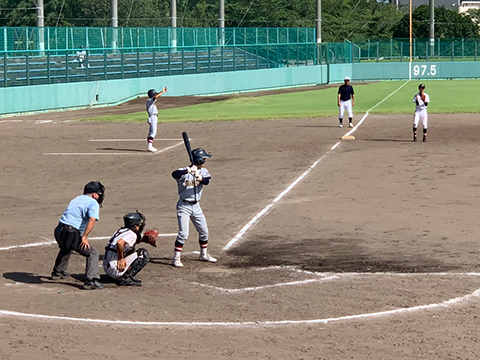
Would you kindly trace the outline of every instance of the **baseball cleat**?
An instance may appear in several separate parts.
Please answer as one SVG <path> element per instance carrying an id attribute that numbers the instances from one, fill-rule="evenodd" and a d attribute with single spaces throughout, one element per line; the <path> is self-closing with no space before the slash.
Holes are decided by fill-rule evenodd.
<path id="1" fill-rule="evenodd" d="M 91 279 L 88 279 L 84 282 L 83 289 L 87 290 L 91 290 L 102 289 L 104 288 L 102 283 L 98 280 L 89 278 Z"/>
<path id="2" fill-rule="evenodd" d="M 141 286 L 142 284 L 141 280 L 135 278 L 129 275 L 125 275 L 116 281 L 116 284 L 119 286 Z"/>
<path id="3" fill-rule="evenodd" d="M 417 142 L 417 136 L 415 133 L 413 140 L 415 142 Z"/>
<path id="4" fill-rule="evenodd" d="M 343 124 L 341 123 L 338 125 L 341 129 L 343 126 Z"/>
<path id="5" fill-rule="evenodd" d="M 354 126 L 353 123 L 350 123 L 349 126 L 351 128 L 355 127 Z"/>
<path id="6" fill-rule="evenodd" d="M 427 141 L 425 135 L 423 138 L 423 142 L 426 142 Z"/>
<path id="7" fill-rule="evenodd" d="M 177 267 L 182 267 L 184 266 L 180 259 L 173 259 L 172 264 L 172 266 Z"/>
<path id="8" fill-rule="evenodd" d="M 148 149 L 147 147 L 147 151 L 151 152 L 155 152 L 159 150 L 153 147 L 149 147 Z"/>
<path id="9" fill-rule="evenodd" d="M 51 279 L 54 280 L 67 279 L 65 278 L 71 277 L 69 276 L 71 275 L 64 271 L 60 271 L 60 272 L 53 271 L 51 275 Z"/>
<path id="10" fill-rule="evenodd" d="M 199 261 L 203 261 L 210 262 L 214 263 L 217 262 L 217 259 L 213 257 L 207 253 L 208 254 L 200 255 L 199 257 Z"/>

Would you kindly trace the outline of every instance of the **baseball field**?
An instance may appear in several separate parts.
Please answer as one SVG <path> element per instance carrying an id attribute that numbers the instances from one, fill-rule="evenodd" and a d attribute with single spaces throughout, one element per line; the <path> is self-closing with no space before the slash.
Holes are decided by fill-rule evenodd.
<path id="1" fill-rule="evenodd" d="M 32 359 L 339 359 L 479 359 L 480 252 L 478 247 L 480 183 L 477 148 L 480 134 L 480 105 L 464 98 L 465 85 L 477 92 L 476 81 L 427 81 L 425 90 L 430 96 L 428 142 L 412 142 L 413 95 L 417 92 L 418 82 L 351 83 L 355 89 L 354 129 L 337 127 L 336 85 L 245 94 L 174 98 L 163 95 L 158 101 L 160 125 L 153 154 L 145 152 L 147 128 L 144 99 L 110 108 L 0 118 L 0 138 L 2 221 L 0 228 L 0 327 L 0 358 L 9 360 Z M 75 254 L 70 261 L 71 278 L 55 282 L 49 279 L 57 249 L 52 232 L 69 201 L 81 193 L 85 183 L 99 179 L 106 187 L 106 198 L 90 240 L 100 253 L 126 213 L 137 209 L 147 216 L 147 227 L 161 232 L 157 248 L 146 246 L 153 259 L 138 276 L 144 282 L 142 287 L 120 287 L 105 281 L 105 290 L 83 291 L 84 258 Z M 184 249 L 182 270 L 170 266 L 177 227 L 175 205 L 178 197 L 171 171 L 189 164 L 181 133 L 187 130 L 193 147 L 204 147 L 213 157 L 206 163 L 213 180 L 204 190 L 202 204 L 210 229 L 209 252 L 220 260 L 215 264 L 198 262 L 198 241 L 193 228 Z M 355 140 L 340 140 L 346 133 L 354 136 Z"/>

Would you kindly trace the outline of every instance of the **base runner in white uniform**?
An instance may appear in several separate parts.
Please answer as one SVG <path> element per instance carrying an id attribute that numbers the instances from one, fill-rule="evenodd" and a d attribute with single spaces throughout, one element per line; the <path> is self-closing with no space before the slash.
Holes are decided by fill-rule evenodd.
<path id="1" fill-rule="evenodd" d="M 155 89 L 149 90 L 147 94 L 148 98 L 146 102 L 146 109 L 149 117 L 148 120 L 149 128 L 149 132 L 147 138 L 147 151 L 154 152 L 158 150 L 153 146 L 153 142 L 155 138 L 157 133 L 158 115 L 158 110 L 156 104 L 156 100 L 162 95 L 167 92 L 167 87 L 164 87 L 160 93 L 157 93 Z"/>
<path id="2" fill-rule="evenodd" d="M 428 120 L 427 107 L 430 101 L 428 94 L 424 92 L 425 86 L 424 84 L 420 84 L 418 88 L 419 92 L 414 96 L 413 102 L 415 103 L 416 107 L 414 115 L 413 124 L 413 141 L 416 142 L 417 140 L 417 130 L 420 119 L 422 121 L 423 131 L 423 142 L 426 142 L 427 131 L 428 125 Z"/>
<path id="3" fill-rule="evenodd" d="M 209 232 L 206 220 L 199 202 L 203 192 L 203 186 L 209 184 L 211 177 L 209 172 L 204 166 L 207 158 L 211 157 L 203 148 L 192 149 L 193 162 L 190 166 L 175 170 L 172 174 L 173 178 L 177 181 L 179 198 L 176 208 L 179 231 L 175 243 L 174 256 L 172 264 L 175 267 L 183 267 L 181 260 L 181 253 L 184 245 L 189 235 L 189 222 L 191 220 L 199 234 L 200 255 L 199 260 L 213 263 L 218 261 L 214 257 L 210 256 L 207 251 Z"/>
<path id="4" fill-rule="evenodd" d="M 146 223 L 146 217 L 138 211 L 134 213 L 129 213 L 124 216 L 124 226 L 116 231 L 113 235 L 105 248 L 106 251 L 103 260 L 103 267 L 106 274 L 113 279 L 118 286 L 140 286 L 142 282 L 134 276 L 146 266 L 150 259 L 147 250 L 143 248 L 136 250 L 135 245 L 139 243 L 142 237 L 142 232 Z"/>

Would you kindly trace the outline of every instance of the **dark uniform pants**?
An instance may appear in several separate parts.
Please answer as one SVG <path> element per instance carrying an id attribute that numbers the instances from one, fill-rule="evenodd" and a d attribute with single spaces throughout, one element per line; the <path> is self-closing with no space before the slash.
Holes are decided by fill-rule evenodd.
<path id="1" fill-rule="evenodd" d="M 77 247 L 76 249 L 72 250 L 68 248 L 65 248 L 65 244 L 70 245 L 76 241 L 71 239 L 77 237 L 81 240 L 81 236 L 78 230 L 71 226 L 59 223 L 54 232 L 55 237 L 60 249 L 55 262 L 54 269 L 52 269 L 56 272 L 66 271 L 68 267 L 70 257 L 73 250 L 86 258 L 86 269 L 85 274 L 86 278 L 100 279 L 99 262 L 99 254 L 97 249 L 90 245 L 90 249 L 83 250 Z"/>

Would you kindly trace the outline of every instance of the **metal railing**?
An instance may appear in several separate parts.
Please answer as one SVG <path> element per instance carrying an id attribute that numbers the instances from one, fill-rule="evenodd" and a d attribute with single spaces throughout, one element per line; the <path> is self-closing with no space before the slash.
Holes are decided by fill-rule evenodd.
<path id="1" fill-rule="evenodd" d="M 215 72 L 251 70 L 295 66 L 306 66 L 316 64 L 316 44 L 294 44 L 217 46 L 194 46 L 170 47 L 138 48 L 119 48 L 87 49 L 35 51 L 31 50 L 0 52 L 0 87 L 22 86 L 119 79 L 208 73 Z"/>
<path id="2" fill-rule="evenodd" d="M 41 50 L 70 50 L 82 47 L 91 49 L 141 47 L 184 46 L 246 45 L 255 44 L 259 45 L 297 43 L 310 43 L 315 42 L 314 28 L 226 28 L 222 29 L 214 28 L 144 28 L 74 27 L 45 28 L 31 27 L 2 27 L 0 37 L 0 51 Z"/>

